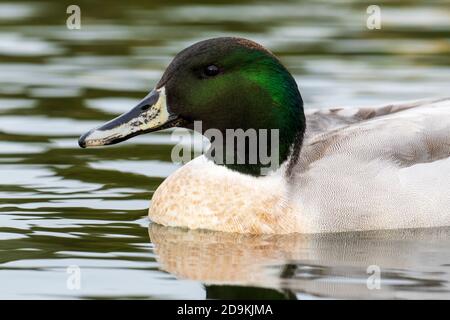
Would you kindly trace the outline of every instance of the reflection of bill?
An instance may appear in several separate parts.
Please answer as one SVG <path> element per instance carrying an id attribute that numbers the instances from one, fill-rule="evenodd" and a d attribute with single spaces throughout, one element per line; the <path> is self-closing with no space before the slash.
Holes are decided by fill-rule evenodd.
<path id="1" fill-rule="evenodd" d="M 323 297 L 365 299 L 380 298 L 414 298 L 418 287 L 440 286 L 438 282 L 442 275 L 438 273 L 423 275 L 406 271 L 421 268 L 427 269 L 438 268 L 450 260 L 450 254 L 430 259 L 423 259 L 427 255 L 426 244 L 431 248 L 440 239 L 448 239 L 450 235 L 450 228 L 396 230 L 365 232 L 306 235 L 297 234 L 279 235 L 250 235 L 165 227 L 152 223 L 149 228 L 150 241 L 154 242 L 157 259 L 162 269 L 178 277 L 203 282 L 207 287 L 207 294 L 223 297 L 235 296 L 246 292 L 248 298 L 253 298 L 248 294 L 261 294 L 255 288 L 268 288 L 286 297 L 304 297 Z M 383 272 L 379 290 L 372 290 L 367 285 L 369 267 L 375 265 Z M 422 298 L 427 297 L 424 291 Z M 430 290 L 430 298 L 434 294 Z"/>

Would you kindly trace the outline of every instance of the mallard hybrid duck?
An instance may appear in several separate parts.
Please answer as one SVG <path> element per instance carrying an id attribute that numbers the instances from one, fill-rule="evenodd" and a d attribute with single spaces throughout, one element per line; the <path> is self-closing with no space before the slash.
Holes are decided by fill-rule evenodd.
<path id="1" fill-rule="evenodd" d="M 381 229 L 429 227 L 450 225 L 450 99 L 430 100 L 368 108 L 345 108 L 308 110 L 305 117 L 302 99 L 294 78 L 273 54 L 257 43 L 241 38 L 224 37 L 199 42 L 180 52 L 171 63 L 154 89 L 132 110 L 83 135 L 78 142 L 81 148 L 114 144 L 141 134 L 173 127 L 193 128 L 195 121 L 202 121 L 202 133 L 209 129 L 215 129 L 224 134 L 227 129 L 256 129 L 258 136 L 261 129 L 278 130 L 277 167 L 267 174 L 258 174 L 268 165 L 263 160 L 223 163 L 216 161 L 213 153 L 195 158 L 168 177 L 154 193 L 149 211 L 150 220 L 162 225 L 243 233 L 263 234 L 339 232 Z M 251 157 L 248 149 L 244 155 L 245 161 Z M 225 148 L 223 157 L 234 150 Z"/>

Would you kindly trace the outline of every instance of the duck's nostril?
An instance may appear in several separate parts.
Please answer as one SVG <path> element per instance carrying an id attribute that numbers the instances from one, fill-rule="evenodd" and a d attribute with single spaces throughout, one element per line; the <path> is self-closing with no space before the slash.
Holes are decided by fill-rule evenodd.
<path id="1" fill-rule="evenodd" d="M 146 105 L 141 106 L 141 110 L 144 111 L 148 110 L 150 107 L 150 105 L 148 104 Z"/>

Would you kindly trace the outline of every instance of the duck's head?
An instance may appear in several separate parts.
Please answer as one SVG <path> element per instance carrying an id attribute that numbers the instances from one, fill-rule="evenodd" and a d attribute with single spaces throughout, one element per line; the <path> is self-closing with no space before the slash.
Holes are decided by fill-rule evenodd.
<path id="1" fill-rule="evenodd" d="M 294 78 L 273 54 L 257 43 L 241 38 L 223 37 L 198 42 L 177 54 L 154 89 L 136 106 L 128 112 L 84 134 L 79 140 L 79 146 L 84 147 L 110 145 L 126 140 L 137 135 L 172 127 L 194 128 L 194 121 L 201 121 L 202 134 L 209 129 L 218 129 L 225 138 L 227 129 L 255 129 L 259 136 L 260 129 L 278 129 L 279 136 L 278 149 L 279 164 L 284 162 L 293 151 L 294 144 L 300 147 L 305 127 L 303 103 Z M 257 163 L 228 163 L 224 164 L 234 170 L 257 175 L 263 165 L 258 156 Z"/>

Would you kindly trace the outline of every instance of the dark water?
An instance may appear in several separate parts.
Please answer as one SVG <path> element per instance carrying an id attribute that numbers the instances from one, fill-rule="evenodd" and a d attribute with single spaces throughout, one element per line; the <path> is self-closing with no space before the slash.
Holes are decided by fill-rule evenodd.
<path id="1" fill-rule="evenodd" d="M 219 1 L 171 1 L 170 6 L 164 1 L 77 1 L 82 13 L 82 30 L 66 29 L 66 7 L 73 2 L 11 1 L 0 4 L 0 298 L 197 298 L 252 297 L 293 298 L 450 298 L 450 229 L 437 229 L 308 236 L 250 236 L 172 229 L 150 224 L 146 214 L 153 191 L 177 167 L 169 160 L 173 143 L 168 133 L 147 135 L 110 148 L 81 150 L 76 143 L 79 134 L 131 107 L 154 85 L 173 55 L 186 46 L 198 40 L 223 35 L 239 35 L 258 41 L 276 53 L 295 75 L 307 107 L 370 105 L 395 101 L 447 95 L 450 76 L 450 28 L 449 1 L 381 1 L 382 30 L 366 29 L 367 1 L 295 1 L 273 2 Z M 380 290 L 367 288 L 368 266 L 379 267 L 381 274 Z M 78 266 L 81 273 L 81 287 L 78 291 L 67 285 L 70 266 Z"/>

